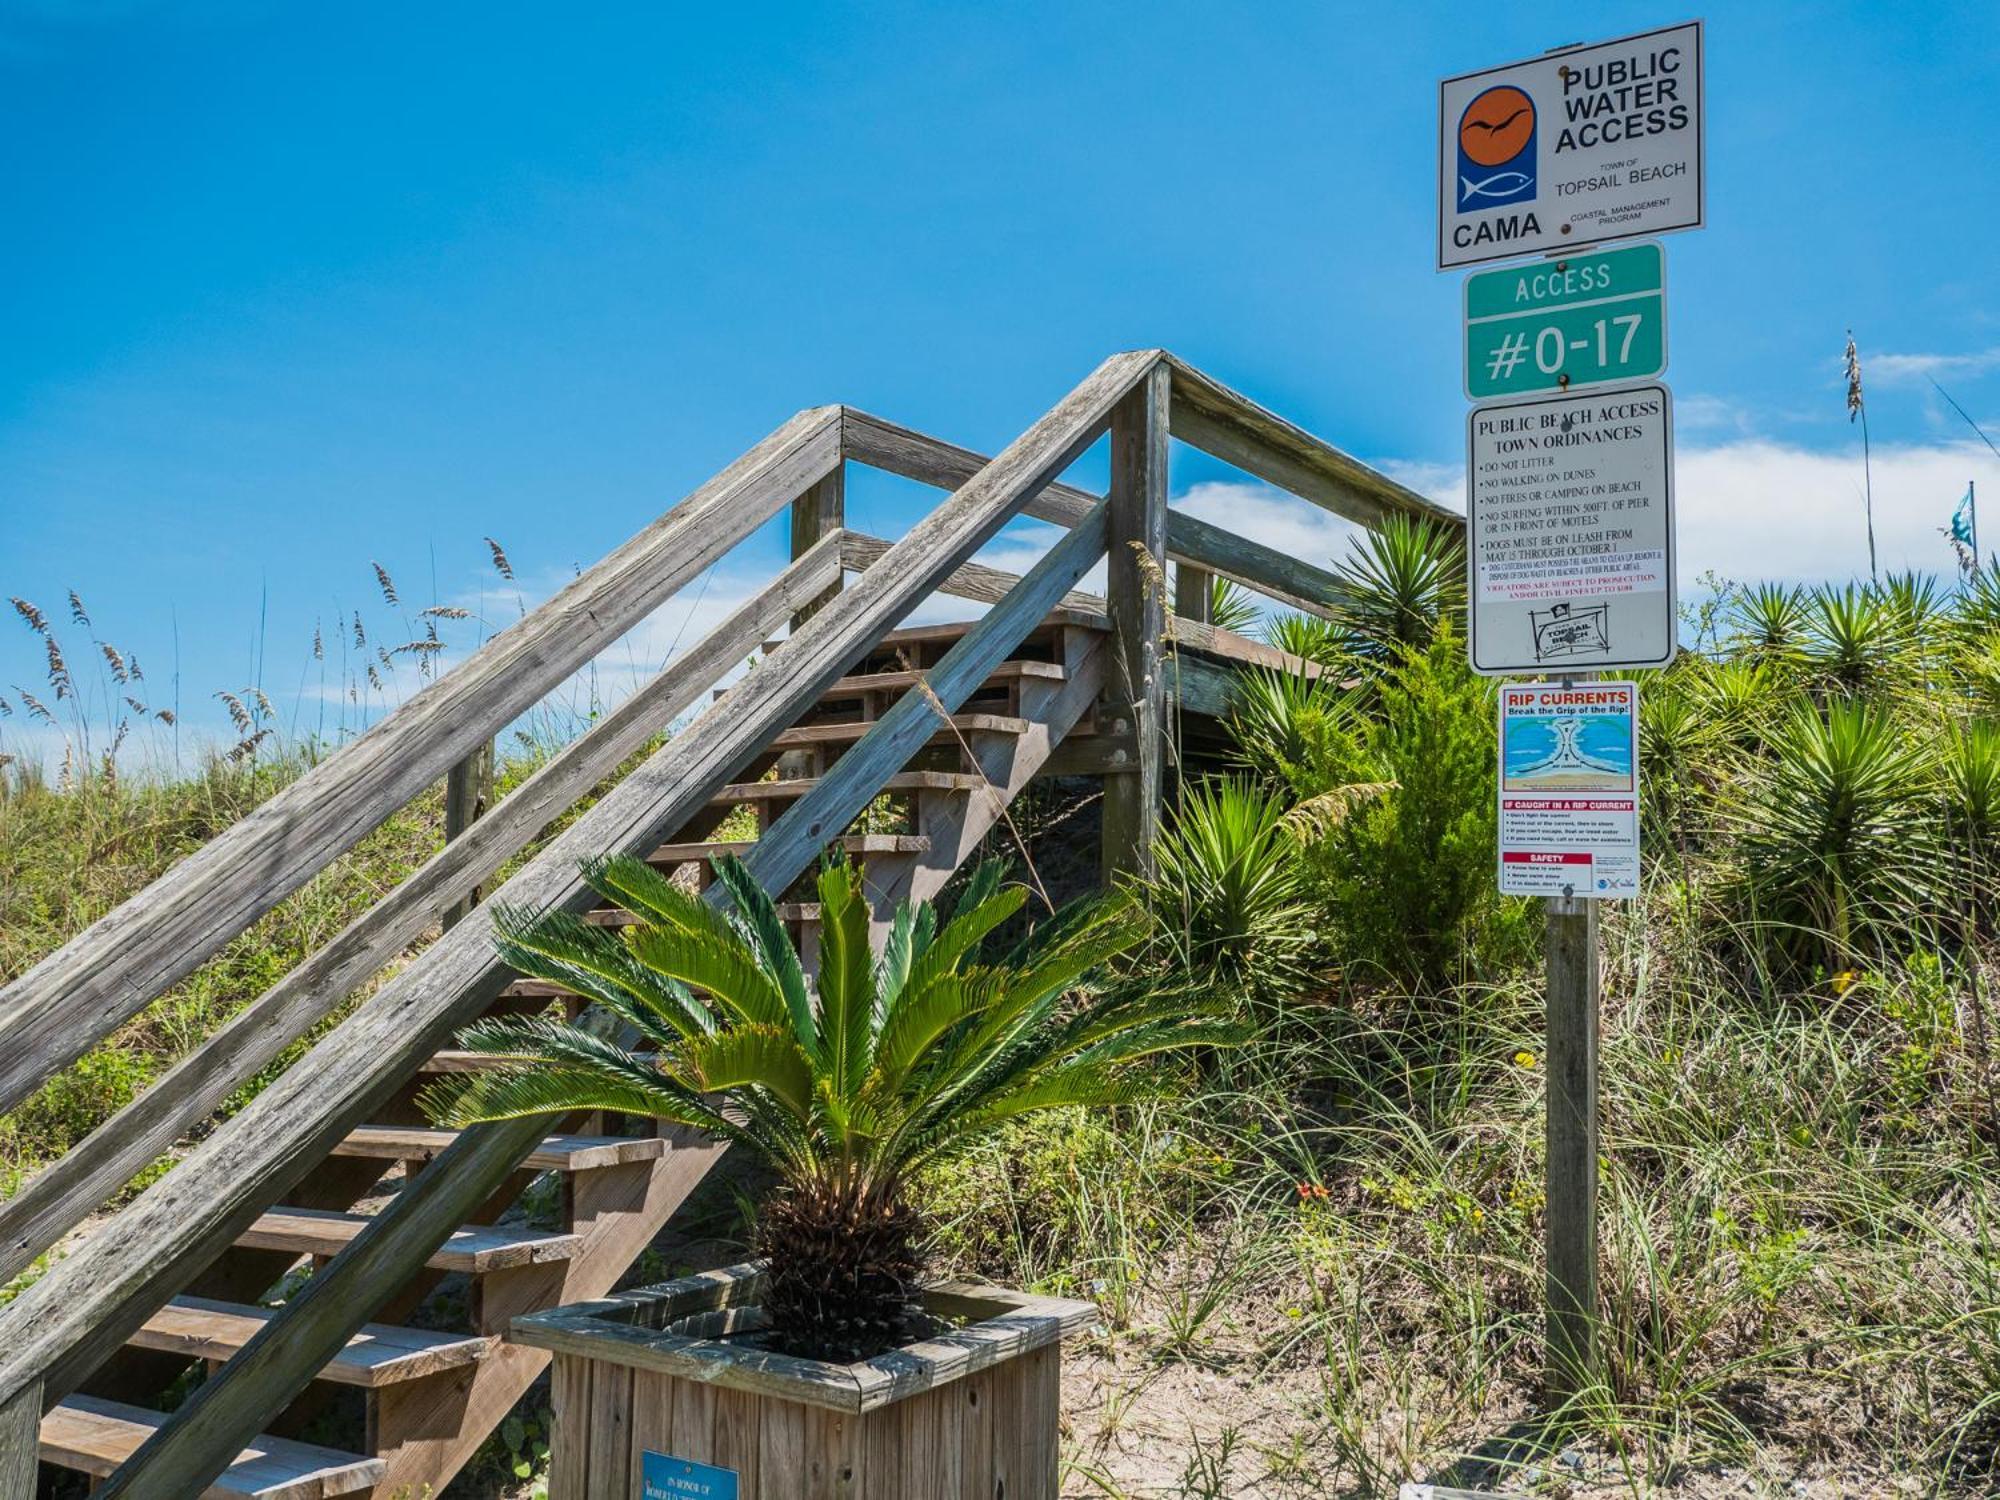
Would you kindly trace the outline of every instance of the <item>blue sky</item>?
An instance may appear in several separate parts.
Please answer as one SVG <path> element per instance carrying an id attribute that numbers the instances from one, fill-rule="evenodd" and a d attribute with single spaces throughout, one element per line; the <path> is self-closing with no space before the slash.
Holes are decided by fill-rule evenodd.
<path id="1" fill-rule="evenodd" d="M 1455 498 L 1465 429 L 1457 349 L 1460 278 L 1431 269 L 1436 79 L 1545 49 L 1687 18 L 1649 4 L 1594 7 L 1586 35 L 1529 7 L 1109 5 L 758 7 L 57 3 L 0 3 L 0 183 L 14 230 L 0 245 L 0 595 L 24 595 L 60 622 L 73 662 L 92 647 L 63 600 L 78 589 L 101 636 L 142 657 L 155 701 L 177 661 L 186 729 L 228 729 L 212 691 L 261 683 L 287 725 L 320 720 L 311 631 L 366 605 L 372 641 L 399 638 L 418 605 L 460 602 L 503 624 L 518 603 L 491 571 L 482 536 L 505 543 L 527 602 L 628 535 L 798 407 L 842 399 L 968 444 L 998 448 L 1112 349 L 1163 344 L 1354 452 Z M 1691 572 L 1824 574 L 1860 568 L 1859 473 L 1837 363 L 1850 324 L 1868 362 L 1884 562 L 1947 563 L 1934 531 L 1969 477 L 1990 485 L 2000 538 L 2000 468 L 1922 378 L 1934 373 L 2000 441 L 2000 211 L 1992 120 L 2000 15 L 1993 5 L 1755 4 L 1708 10 L 1709 229 L 1668 238 L 1684 557 Z M 1284 544 L 1332 551 L 1340 532 L 1185 456 L 1174 479 L 1192 504 L 1247 517 Z M 0 696 L 43 687 L 42 645 L 14 620 L 0 621 Z M 858 522 L 893 534 L 916 501 L 903 487 L 858 488 Z M 778 554 L 770 537 L 711 582 L 710 611 Z M 397 578 L 406 607 L 389 611 L 374 592 L 371 559 Z"/>

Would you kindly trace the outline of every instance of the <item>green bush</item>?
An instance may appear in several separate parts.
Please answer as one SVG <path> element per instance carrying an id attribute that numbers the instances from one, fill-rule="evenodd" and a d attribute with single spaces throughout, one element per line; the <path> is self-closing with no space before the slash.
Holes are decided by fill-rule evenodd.
<path id="1" fill-rule="evenodd" d="M 1426 651 L 1406 653 L 1380 677 L 1373 713 L 1346 723 L 1314 725 L 1298 790 L 1304 799 L 1294 819 L 1310 833 L 1304 854 L 1314 893 L 1326 911 L 1342 961 L 1421 986 L 1433 986 L 1521 955 L 1526 929 L 1521 903 L 1500 901 L 1495 883 L 1496 819 L 1495 697 L 1491 684 L 1470 672 L 1461 638 L 1446 625 Z"/>

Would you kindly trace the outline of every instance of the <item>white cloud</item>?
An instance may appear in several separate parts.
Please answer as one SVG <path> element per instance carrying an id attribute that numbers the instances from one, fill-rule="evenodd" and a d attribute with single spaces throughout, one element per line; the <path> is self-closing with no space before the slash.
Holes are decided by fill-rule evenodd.
<path id="1" fill-rule="evenodd" d="M 1858 443 L 1852 453 L 1822 452 L 1764 440 L 1681 450 L 1676 467 L 1680 576 L 1684 587 L 1708 568 L 1734 579 L 1775 578 L 1809 580 L 1866 577 L 1868 566 L 1863 469 Z M 1937 529 L 1947 523 L 1969 480 L 1996 497 L 1982 546 L 1990 552 L 2000 541 L 2000 462 L 1980 445 L 1969 443 L 1876 447 L 1872 463 L 1875 533 L 1881 570 L 1948 572 L 1953 559 Z"/>
<path id="2" fill-rule="evenodd" d="M 1973 376 L 2000 367 L 2000 346 L 1980 351 L 1956 354 L 1927 353 L 1863 355 L 1863 379 L 1889 384 L 1947 376 Z"/>

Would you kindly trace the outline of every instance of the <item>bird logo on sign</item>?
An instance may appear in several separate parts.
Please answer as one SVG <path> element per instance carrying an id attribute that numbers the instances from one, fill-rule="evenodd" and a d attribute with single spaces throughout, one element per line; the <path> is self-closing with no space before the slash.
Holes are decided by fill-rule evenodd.
<path id="1" fill-rule="evenodd" d="M 1457 209 L 1460 213 L 1530 200 L 1536 196 L 1536 154 L 1537 112 L 1532 98 L 1518 86 L 1498 85 L 1479 94 L 1465 108 L 1458 125 Z"/>

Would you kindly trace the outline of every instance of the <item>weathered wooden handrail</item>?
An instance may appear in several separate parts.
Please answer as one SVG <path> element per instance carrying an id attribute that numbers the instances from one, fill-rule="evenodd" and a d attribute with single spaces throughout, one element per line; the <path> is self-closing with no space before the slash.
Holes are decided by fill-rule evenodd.
<path id="1" fill-rule="evenodd" d="M 687 498 L 460 665 L 0 991 L 0 1114 L 5 1112 L 203 962 L 569 675 L 841 461 L 839 409 L 819 408 L 800 413 Z"/>
<path id="2" fill-rule="evenodd" d="M 45 1403 L 59 1399 L 308 1167 L 319 1158 L 504 985 L 506 973 L 492 950 L 491 900 L 437 941 L 254 1100 L 120 1214 L 114 1233 L 93 1235 L 0 1314 L 0 1403 L 33 1380 L 43 1381 Z M 638 850 L 681 825 L 766 743 L 1103 432 L 1113 407 L 1161 358 L 1157 350 L 1113 356 L 1020 438 L 911 530 L 876 567 L 831 600 L 720 702 L 638 767 L 516 873 L 492 899 L 532 908 L 579 907 L 591 899 L 576 870 L 578 859 L 608 850 Z M 520 1157 L 495 1155 L 490 1163 L 500 1179 Z"/>
<path id="3" fill-rule="evenodd" d="M 31 1180 L 16 1197 L 0 1206 L 0 1283 L 8 1280 L 108 1198 L 334 1008 L 346 994 L 419 938 L 438 914 L 496 873 L 516 853 L 808 603 L 839 582 L 841 540 L 832 534 L 546 764 L 256 1001 L 244 1009 L 131 1103 Z"/>
<path id="4" fill-rule="evenodd" d="M 1318 665 L 1237 633 L 1194 618 L 1175 615 L 1167 631 L 1176 645 L 1247 665 L 1266 666 L 1305 675 L 1318 675 Z M 1021 582 L 1023 576 L 982 564 L 967 563 L 954 570 L 939 586 L 939 592 L 979 602 L 997 603 Z M 1072 618 L 1073 622 L 1102 629 L 1109 627 L 1108 601 L 1103 596 L 1072 590 L 1058 599 L 1051 609 Z M 864 571 L 881 558 L 893 544 L 871 535 L 850 530 L 841 533 L 842 564 L 851 571 Z"/>
<path id="5" fill-rule="evenodd" d="M 1325 617 L 1347 596 L 1338 577 L 1299 559 L 1181 512 L 1168 512 L 1166 550 L 1169 559 L 1224 576 L 1293 607 Z M 920 482 L 948 489 L 960 484 L 986 461 L 983 455 L 849 408 L 843 408 L 843 449 L 851 459 Z M 1102 497 L 1070 485 L 1053 485 L 1026 508 L 1028 515 L 1063 525 L 1072 525 Z"/>
<path id="6" fill-rule="evenodd" d="M 813 700 L 1101 434 L 1119 400 L 1158 366 L 1157 350 L 1114 356 L 897 543 L 854 587 L 834 595 L 755 671 L 625 779 L 514 876 L 493 899 L 533 907 L 576 905 L 590 897 L 573 866 L 583 854 L 644 847 L 704 804 L 739 765 Z M 457 1223 L 445 1210 L 475 1204 L 491 1193 L 540 1138 L 546 1122 L 530 1119 L 480 1128 L 432 1163 L 394 1204 L 313 1280 L 303 1319 L 281 1312 L 121 1468 L 107 1497 L 198 1492 L 373 1312 L 373 1294 L 422 1265 Z M 345 1113 L 336 1102 L 404 1075 L 472 1007 L 452 995 L 481 997 L 506 973 L 492 952 L 490 908 L 481 906 L 314 1050 L 312 1069 L 293 1069 L 184 1163 L 180 1171 L 213 1178 L 229 1153 L 210 1149 L 226 1135 L 254 1134 L 259 1114 L 267 1128 L 304 1132 L 285 1122 L 301 1101 L 276 1098 L 300 1072 L 312 1071 L 317 1113 Z M 0 1314 L 0 1399 L 42 1366 L 59 1393 L 110 1346 L 93 1319 L 114 1318 L 121 1326 L 144 1317 L 101 1296 L 87 1319 L 56 1312 L 42 1324 Z M 755 871 L 769 886 L 784 883 L 807 867 L 818 845 L 792 834 L 813 817 L 803 801 L 774 826 Z M 962 699 L 974 684 L 968 665 L 1022 623 L 1020 606 L 989 619 L 939 683 Z M 1088 529 L 1041 563 L 1023 599 L 1066 589 L 1061 570 L 1087 567 Z M 30 1298 L 92 1254 L 92 1242 L 28 1294 Z M 12 1352 L 22 1335 L 35 1346 L 26 1359 Z M 151 1190 L 129 1212 L 144 1213 Z"/>
<path id="7" fill-rule="evenodd" d="M 1349 520 L 1376 528 L 1392 514 L 1403 513 L 1462 529 L 1465 517 L 1403 485 L 1171 355 L 1165 356 L 1172 378 L 1172 436 Z"/>

